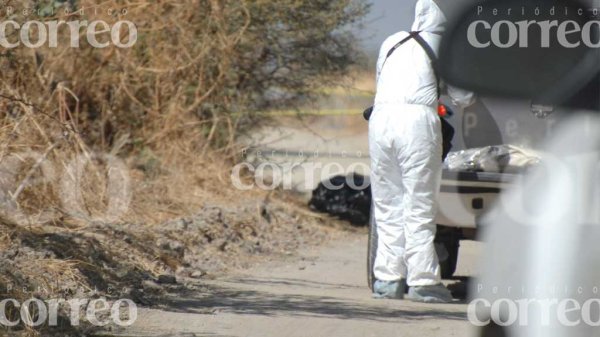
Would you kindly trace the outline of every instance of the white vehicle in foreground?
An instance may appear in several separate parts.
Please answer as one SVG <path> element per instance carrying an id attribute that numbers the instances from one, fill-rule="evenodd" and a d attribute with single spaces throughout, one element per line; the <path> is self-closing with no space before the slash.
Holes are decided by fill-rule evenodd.
<path id="1" fill-rule="evenodd" d="M 566 42 L 561 28 L 566 26 L 589 27 L 596 42 L 600 37 L 597 0 L 541 0 L 537 1 L 507 0 L 473 1 L 451 21 L 441 45 L 440 72 L 447 83 L 490 96 L 508 98 L 519 98 L 536 102 L 537 112 L 544 111 L 544 107 L 561 106 L 571 113 L 556 121 L 556 132 L 545 137 L 543 158 L 537 167 L 525 173 L 512 183 L 479 224 L 484 247 L 478 274 L 471 284 L 468 317 L 481 337 L 499 336 L 522 337 L 536 336 L 553 337 L 600 336 L 600 246 L 597 241 L 600 237 L 600 67 L 600 47 L 577 42 L 575 34 Z M 468 29 L 473 22 L 484 21 L 491 26 L 499 22 L 509 23 L 524 20 L 531 22 L 546 22 L 556 27 L 546 35 L 535 29 L 528 31 L 529 46 L 502 48 L 492 44 L 484 49 L 474 46 L 468 42 Z M 510 15 L 519 9 L 522 15 Z M 479 13 L 480 7 L 488 10 Z M 523 114 L 515 110 L 514 115 Z"/>

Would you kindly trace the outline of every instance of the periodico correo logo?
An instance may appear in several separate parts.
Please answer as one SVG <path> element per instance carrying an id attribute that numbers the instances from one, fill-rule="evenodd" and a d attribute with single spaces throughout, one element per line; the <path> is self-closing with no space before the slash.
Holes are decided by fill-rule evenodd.
<path id="1" fill-rule="evenodd" d="M 563 48 L 577 48 L 584 45 L 590 48 L 600 48 L 600 20 L 594 19 L 584 23 L 573 20 L 558 20 L 569 15 L 581 16 L 590 14 L 594 17 L 598 17 L 598 9 L 564 9 L 553 7 L 542 12 L 540 8 L 535 9 L 533 13 L 526 13 L 524 8 L 515 8 L 505 9 L 502 13 L 497 9 L 487 9 L 483 6 L 478 6 L 477 11 L 478 16 L 487 11 L 491 11 L 491 15 L 500 19 L 493 22 L 483 19 L 473 21 L 467 28 L 467 38 L 471 46 L 478 48 L 487 48 L 491 46 L 499 48 L 510 48 L 514 47 L 523 48 L 533 47 L 550 48 L 553 43 L 558 42 Z M 532 20 L 540 15 L 557 19 Z M 536 41 L 539 45 L 532 46 L 529 41 Z M 540 34 L 533 39 L 533 34 Z"/>
<path id="2" fill-rule="evenodd" d="M 71 326 L 79 326 L 83 322 L 91 325 L 100 327 L 112 324 L 123 327 L 132 326 L 138 318 L 138 310 L 136 304 L 132 301 L 128 299 L 120 299 L 111 303 L 104 298 L 94 299 L 73 299 L 69 300 L 61 299 L 54 299 L 43 301 L 36 298 L 32 298 L 23 302 L 13 299 L 5 299 L 0 302 L 0 329 L 15 327 L 21 324 L 30 327 L 37 327 L 45 325 L 53 327 L 59 326 L 59 312 L 66 312 Z"/>
<path id="3" fill-rule="evenodd" d="M 62 20 L 44 21 L 32 20 L 20 23 L 14 20 L 0 21 L 0 47 L 8 49 L 12 49 L 20 47 L 35 48 L 47 47 L 52 48 L 64 47 L 64 43 L 72 48 L 79 48 L 81 43 L 82 36 L 90 46 L 97 48 L 106 48 L 112 45 L 121 48 L 131 48 L 136 44 L 138 37 L 138 31 L 137 27 L 133 22 L 126 20 L 120 20 L 111 25 L 107 22 L 102 20 L 96 20 L 92 21 L 84 20 L 78 20 L 66 21 Z M 59 36 L 67 33 L 69 42 L 59 43 Z"/>

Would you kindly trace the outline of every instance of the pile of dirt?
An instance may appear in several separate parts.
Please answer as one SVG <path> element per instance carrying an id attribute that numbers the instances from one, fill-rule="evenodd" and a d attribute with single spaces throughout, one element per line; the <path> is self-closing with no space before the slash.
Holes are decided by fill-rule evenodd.
<path id="1" fill-rule="evenodd" d="M 142 306 L 160 305 L 163 288 L 177 284 L 184 287 L 186 279 L 210 278 L 233 269 L 248 267 L 266 256 L 288 255 L 301 247 L 319 244 L 329 236 L 333 227 L 327 225 L 328 221 L 302 210 L 301 205 L 289 200 L 283 201 L 278 197 L 273 200 L 251 201 L 241 201 L 235 205 L 215 205 L 205 206 L 194 215 L 169 221 L 150 227 L 145 224 L 124 223 L 120 224 L 97 224 L 79 228 L 58 227 L 26 228 L 6 222 L 1 224 L 2 232 L 8 233 L 3 237 L 0 255 L 0 287 L 23 299 L 36 298 L 44 300 L 77 298 L 89 300 L 102 297 L 113 300 L 127 298 Z M 65 334 L 63 329 L 71 330 L 68 322 L 58 329 L 42 329 L 47 333 Z M 81 329 L 94 329 L 83 325 Z"/>

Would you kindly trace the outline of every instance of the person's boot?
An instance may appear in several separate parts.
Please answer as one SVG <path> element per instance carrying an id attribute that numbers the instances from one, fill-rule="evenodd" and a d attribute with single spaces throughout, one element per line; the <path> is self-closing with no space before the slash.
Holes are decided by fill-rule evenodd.
<path id="1" fill-rule="evenodd" d="M 382 281 L 376 280 L 373 286 L 373 298 L 378 299 L 398 299 L 400 300 L 404 298 L 406 287 L 406 279 L 402 279 L 398 281 Z"/>
<path id="2" fill-rule="evenodd" d="M 410 287 L 406 298 L 414 302 L 429 303 L 450 303 L 454 300 L 451 293 L 442 283 L 437 285 L 427 286 L 418 286 Z"/>

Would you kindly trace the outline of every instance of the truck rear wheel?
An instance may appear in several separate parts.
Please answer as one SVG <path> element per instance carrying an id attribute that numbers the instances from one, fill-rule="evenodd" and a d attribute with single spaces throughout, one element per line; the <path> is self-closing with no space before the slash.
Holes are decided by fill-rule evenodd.
<path id="1" fill-rule="evenodd" d="M 447 240 L 439 242 L 436 242 L 436 250 L 438 254 L 439 261 L 441 272 L 441 277 L 444 279 L 448 279 L 452 278 L 456 270 L 460 243 L 458 239 L 454 239 L 452 240 Z"/>
<path id="2" fill-rule="evenodd" d="M 377 230 L 377 226 L 372 208 L 371 208 L 369 224 L 368 242 L 367 263 L 367 276 L 369 288 L 373 291 L 373 285 L 375 281 L 374 272 L 374 265 L 377 249 L 378 239 Z"/>
<path id="3" fill-rule="evenodd" d="M 452 278 L 456 270 L 459 252 L 460 241 L 463 237 L 461 229 L 442 226 L 438 225 L 435 241 L 436 249 L 438 255 L 441 271 L 441 275 L 443 279 L 448 279 Z"/>

